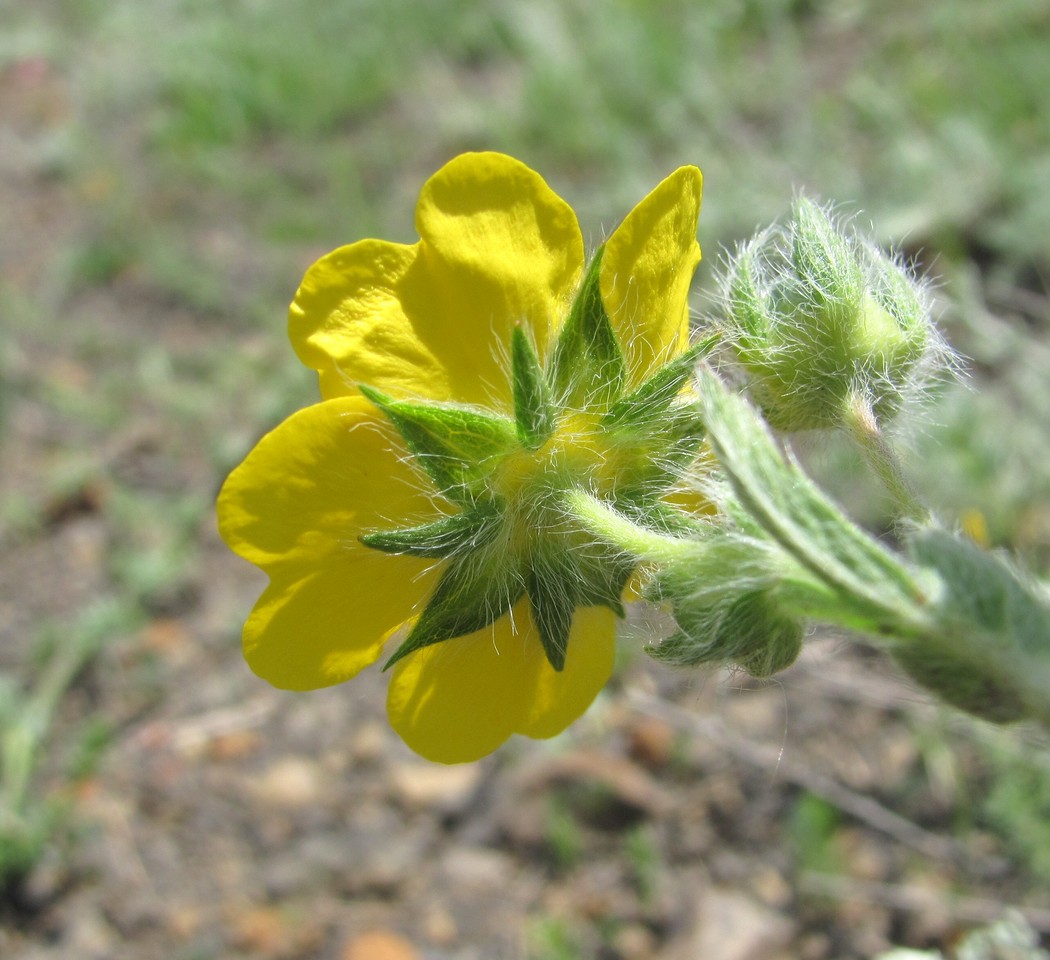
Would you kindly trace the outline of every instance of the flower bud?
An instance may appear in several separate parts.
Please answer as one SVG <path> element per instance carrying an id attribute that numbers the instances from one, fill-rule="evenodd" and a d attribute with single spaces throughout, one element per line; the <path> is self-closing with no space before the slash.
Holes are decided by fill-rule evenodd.
<path id="1" fill-rule="evenodd" d="M 676 666 L 694 666 L 705 663 L 734 664 L 755 678 L 766 678 L 789 666 L 800 653 L 805 630 L 803 621 L 785 600 L 784 593 L 797 592 L 798 580 L 788 584 L 787 570 L 780 555 L 767 544 L 741 536 L 708 531 L 708 537 L 660 570 L 648 587 L 649 598 L 667 603 L 678 630 L 648 651 L 654 658 Z"/>
<path id="2" fill-rule="evenodd" d="M 750 378 L 750 392 L 772 426 L 785 431 L 833 427 L 843 422 L 850 399 L 861 395 L 880 421 L 894 416 L 906 395 L 921 383 L 932 362 L 948 354 L 931 322 L 926 288 L 897 261 L 870 242 L 842 229 L 820 206 L 805 198 L 797 199 L 791 221 L 782 229 L 766 230 L 744 246 L 730 262 L 724 278 L 723 295 L 729 338 Z"/>
<path id="3" fill-rule="evenodd" d="M 801 652 L 804 628 L 801 621 L 782 611 L 771 592 L 755 591 L 714 604 L 672 604 L 672 611 L 679 631 L 649 650 L 654 658 L 674 665 L 693 666 L 705 663 L 733 663 L 755 678 L 767 678 L 791 665 Z"/>

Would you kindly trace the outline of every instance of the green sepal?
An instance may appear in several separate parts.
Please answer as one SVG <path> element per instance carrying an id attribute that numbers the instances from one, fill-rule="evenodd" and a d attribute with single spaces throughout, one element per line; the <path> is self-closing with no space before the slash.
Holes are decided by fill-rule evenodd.
<path id="1" fill-rule="evenodd" d="M 456 503 L 471 505 L 485 498 L 487 479 L 491 462 L 516 448 L 518 441 L 515 427 L 511 419 L 460 407 L 395 400 L 368 385 L 359 385 L 361 393 L 383 411 L 397 428 L 411 451 L 440 490 Z"/>
<path id="2" fill-rule="evenodd" d="M 424 647 L 469 634 L 490 625 L 509 610 L 524 593 L 522 578 L 516 564 L 501 564 L 481 553 L 453 559 L 449 563 L 423 612 L 406 639 L 384 665 L 384 671 L 408 655 Z"/>
<path id="3" fill-rule="evenodd" d="M 600 247 L 589 265 L 582 284 L 559 336 L 552 356 L 550 378 L 558 401 L 567 406 L 586 407 L 594 403 L 613 404 L 622 394 L 626 381 L 626 366 L 621 349 L 602 300 L 600 286 L 601 265 L 604 247 Z"/>
<path id="4" fill-rule="evenodd" d="M 561 672 L 564 667 L 573 616 L 576 605 L 570 586 L 571 571 L 563 558 L 559 558 L 561 562 L 534 564 L 526 580 L 526 589 L 530 602 L 533 620 L 549 663 L 555 671 Z"/>
<path id="5" fill-rule="evenodd" d="M 640 454 L 634 458 L 640 465 L 636 476 L 625 477 L 616 497 L 637 506 L 662 495 L 696 461 L 697 453 L 706 433 L 699 406 L 693 402 L 683 402 L 682 389 L 694 373 L 697 362 L 708 353 L 720 338 L 712 334 L 664 366 L 627 396 L 616 402 L 603 418 L 602 424 L 609 432 L 609 445 L 635 448 Z"/>
<path id="6" fill-rule="evenodd" d="M 555 426 L 555 413 L 551 401 L 550 390 L 533 347 L 526 332 L 519 326 L 514 329 L 512 336 L 512 382 L 517 433 L 522 446 L 529 450 L 539 449 L 553 434 Z"/>
<path id="7" fill-rule="evenodd" d="M 548 660 L 555 671 L 563 670 L 574 609 L 581 607 L 606 606 L 622 619 L 626 614 L 621 598 L 627 582 L 636 566 L 635 558 L 624 555 L 619 549 L 600 542 L 572 543 L 567 541 L 533 557 L 530 569 L 526 577 L 526 590 L 531 604 L 533 620 Z"/>
<path id="8" fill-rule="evenodd" d="M 806 285 L 805 296 L 812 303 L 856 304 L 862 290 L 862 276 L 859 264 L 850 243 L 821 207 L 808 198 L 800 197 L 793 206 L 794 221 L 791 233 L 791 259 L 798 276 Z"/>
<path id="9" fill-rule="evenodd" d="M 575 587 L 574 593 L 577 606 L 605 606 L 622 619 L 627 615 L 621 598 L 626 585 L 637 565 L 636 559 L 606 558 L 602 566 L 594 571 L 599 574 L 587 577 Z"/>
<path id="10" fill-rule="evenodd" d="M 693 373 L 695 365 L 710 352 L 720 338 L 718 333 L 705 338 L 662 367 L 627 396 L 617 401 L 603 418 L 603 425 L 612 429 L 628 426 L 650 426 L 668 411 Z"/>
<path id="11" fill-rule="evenodd" d="M 363 545 L 387 553 L 408 555 L 426 558 L 441 559 L 464 554 L 478 548 L 491 541 L 499 530 L 502 513 L 501 505 L 494 502 L 481 502 L 468 510 L 421 526 L 385 531 L 378 531 L 363 535 L 359 539 Z"/>

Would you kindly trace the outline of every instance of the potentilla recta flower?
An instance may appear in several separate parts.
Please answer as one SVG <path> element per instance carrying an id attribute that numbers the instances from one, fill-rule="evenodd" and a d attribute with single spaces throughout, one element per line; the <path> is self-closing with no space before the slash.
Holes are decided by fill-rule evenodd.
<path id="1" fill-rule="evenodd" d="M 700 253 L 696 238 L 702 180 L 696 167 L 680 167 L 641 201 L 588 262 L 576 215 L 533 170 L 505 155 L 476 152 L 453 159 L 423 185 L 415 216 L 420 242 L 410 245 L 368 239 L 337 249 L 310 267 L 290 309 L 289 335 L 301 360 L 319 373 L 322 402 L 296 413 L 262 439 L 226 482 L 218 506 L 221 533 L 233 551 L 262 568 L 271 580 L 244 627 L 244 654 L 252 669 L 277 687 L 302 690 L 341 683 L 382 657 L 391 674 L 387 707 L 392 724 L 411 749 L 444 763 L 473 760 L 495 749 L 514 732 L 540 738 L 555 735 L 584 712 L 611 675 L 617 615 L 635 561 L 576 521 L 569 494 L 583 490 L 643 524 L 672 525 L 679 479 L 696 459 L 703 431 L 686 386 L 702 346 L 689 346 L 686 297 Z"/>

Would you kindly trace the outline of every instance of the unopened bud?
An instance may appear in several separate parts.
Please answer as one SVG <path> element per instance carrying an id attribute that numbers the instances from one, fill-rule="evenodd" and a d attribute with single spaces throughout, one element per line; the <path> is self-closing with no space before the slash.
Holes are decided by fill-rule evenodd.
<path id="1" fill-rule="evenodd" d="M 767 230 L 740 249 L 727 268 L 723 291 L 729 338 L 750 378 L 750 391 L 772 426 L 785 431 L 832 427 L 841 424 L 851 397 L 863 396 L 880 421 L 894 416 L 904 399 L 948 353 L 932 323 L 925 287 L 902 264 L 870 242 L 838 226 L 825 210 L 807 198 L 796 200 L 791 221 L 782 229 Z"/>
<path id="2" fill-rule="evenodd" d="M 784 585 L 783 561 L 767 545 L 744 538 L 714 535 L 696 545 L 691 555 L 666 566 L 649 587 L 651 596 L 668 604 L 679 630 L 649 650 L 652 657 L 677 666 L 693 666 L 705 663 L 732 663 L 754 677 L 768 677 L 790 665 L 800 653 L 804 634 L 804 622 L 779 598 Z"/>

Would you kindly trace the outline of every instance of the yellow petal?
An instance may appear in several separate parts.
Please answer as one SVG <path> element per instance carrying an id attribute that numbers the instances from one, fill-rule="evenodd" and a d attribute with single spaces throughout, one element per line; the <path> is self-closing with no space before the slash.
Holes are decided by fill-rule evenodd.
<path id="1" fill-rule="evenodd" d="M 415 218 L 421 241 L 412 247 L 367 240 L 335 251 L 310 268 L 290 310 L 290 337 L 303 362 L 321 372 L 322 394 L 327 397 L 347 394 L 355 383 L 364 382 L 397 396 L 455 400 L 502 409 L 510 408 L 508 357 L 511 332 L 517 323 L 529 328 L 542 355 L 563 318 L 583 267 L 583 241 L 575 215 L 539 175 L 515 159 L 496 153 L 471 153 L 453 159 L 429 179 L 421 191 Z"/>
<path id="2" fill-rule="evenodd" d="M 702 175 L 696 167 L 688 166 L 677 169 L 636 206 L 607 241 L 601 267 L 600 286 L 603 300 L 623 349 L 631 386 L 636 386 L 658 368 L 686 348 L 688 336 L 688 295 L 692 277 L 701 255 L 696 238 L 702 191 Z"/>
<path id="3" fill-rule="evenodd" d="M 220 533 L 233 551 L 266 570 L 288 564 L 314 563 L 334 554 L 367 550 L 356 541 L 361 532 L 429 522 L 449 509 L 415 465 L 394 427 L 361 395 L 321 403 L 298 411 L 262 439 L 226 480 L 217 502 Z"/>
<path id="4" fill-rule="evenodd" d="M 481 349 L 490 354 L 494 346 L 508 351 L 512 329 L 520 322 L 532 331 L 537 351 L 544 356 L 551 333 L 559 327 L 582 271 L 584 252 L 582 235 L 574 212 L 534 171 L 513 158 L 497 153 L 464 154 L 447 164 L 423 186 L 415 221 L 444 306 L 459 322 L 448 330 L 468 353 L 479 349 L 477 336 L 488 337 Z"/>
<path id="5" fill-rule="evenodd" d="M 533 658 L 530 680 L 532 688 L 528 712 L 517 732 L 540 739 L 555 736 L 585 712 L 611 676 L 615 658 L 616 615 L 605 607 L 578 608 L 574 615 L 565 665 L 561 672 L 555 672 L 545 659 Z"/>
<path id="6" fill-rule="evenodd" d="M 368 239 L 336 249 L 313 264 L 307 272 L 289 310 L 289 337 L 303 364 L 319 371 L 322 397 L 356 396 L 358 383 L 369 384 L 398 397 L 449 397 L 450 385 L 445 370 L 433 352 L 435 346 L 424 317 L 407 315 L 402 300 L 410 290 L 426 284 L 425 271 L 417 263 L 419 247 Z"/>
<path id="7" fill-rule="evenodd" d="M 416 470 L 393 429 L 362 396 L 329 401 L 301 410 L 264 437 L 228 479 L 217 502 L 220 532 L 232 550 L 266 570 L 272 581 L 258 602 L 244 630 L 244 653 L 252 669 L 278 687 L 302 690 L 341 682 L 375 660 L 387 635 L 420 611 L 440 572 L 429 560 L 378 553 L 359 544 L 361 532 L 426 522 L 440 516 L 445 505 Z"/>
<path id="8" fill-rule="evenodd" d="M 388 695 L 390 723 L 412 749 L 429 759 L 447 763 L 473 761 L 493 751 L 514 732 L 541 738 L 555 735 L 585 711 L 611 674 L 614 654 L 615 618 L 611 611 L 591 607 L 575 611 L 565 668 L 559 675 L 548 664 L 525 600 L 515 606 L 512 617 L 506 615 L 488 628 L 417 651 L 395 666 Z"/>
<path id="9" fill-rule="evenodd" d="M 271 575 L 271 583 L 259 599 L 243 630 L 243 657 L 255 673 L 280 689 L 307 690 L 342 683 L 379 658 L 385 641 L 409 619 L 420 612 L 437 581 L 440 568 L 432 562 L 409 557 L 388 555 L 364 549 L 330 557 L 315 568 L 284 568 Z"/>

